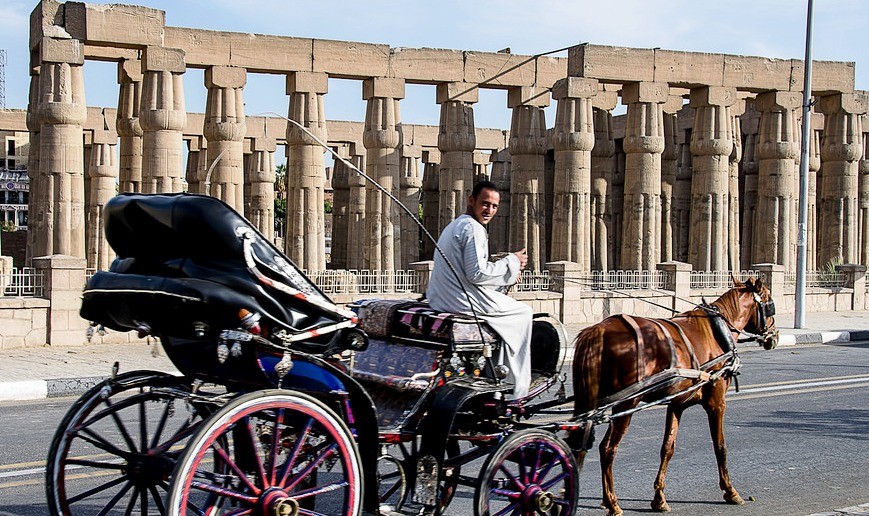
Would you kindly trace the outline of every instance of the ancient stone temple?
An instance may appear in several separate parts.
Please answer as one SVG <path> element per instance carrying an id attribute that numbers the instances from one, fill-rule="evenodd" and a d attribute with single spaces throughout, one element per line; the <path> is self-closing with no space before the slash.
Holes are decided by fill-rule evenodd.
<path id="1" fill-rule="evenodd" d="M 685 261 L 696 270 L 727 271 L 767 262 L 795 268 L 800 124 L 812 123 L 808 244 L 812 267 L 835 261 L 864 264 L 869 257 L 869 222 L 861 199 L 869 199 L 866 130 L 867 95 L 854 89 L 854 63 L 815 62 L 812 86 L 815 107 L 809 121 L 801 117 L 803 61 L 583 44 L 571 48 L 565 57 L 434 49 L 392 48 L 388 45 L 167 27 L 163 11 L 130 5 L 101 5 L 43 0 L 31 16 L 31 92 L 25 126 L 0 129 L 30 131 L 30 229 L 33 256 L 61 254 L 87 259 L 90 267 L 105 267 L 111 258 L 95 227 L 113 182 L 121 192 L 193 192 L 216 196 L 244 214 L 269 237 L 274 236 L 274 154 L 278 145 L 287 146 L 286 213 L 282 242 L 288 255 L 309 272 L 329 268 L 406 269 L 413 261 L 431 259 L 433 246 L 390 197 L 399 199 L 433 236 L 464 208 L 473 182 L 486 175 L 502 187 L 502 210 L 490 227 L 492 253 L 528 248 L 530 268 L 541 270 L 549 261 L 572 261 L 583 271 L 618 269 L 652 271 L 663 261 Z M 244 112 L 244 89 L 251 73 L 284 75 L 287 118 L 253 117 Z M 118 66 L 118 106 L 106 106 L 91 122 L 81 73 L 89 60 L 114 61 Z M 367 108 L 364 120 L 338 122 L 327 119 L 329 78 L 359 81 Z M 406 83 L 434 86 L 441 119 L 431 126 L 403 124 L 400 114 Z M 481 89 L 501 90 L 512 119 L 510 128 L 476 128 L 473 111 Z M 187 113 L 182 77 L 190 69 L 204 70 L 207 105 L 205 114 Z M 324 204 L 327 159 L 323 145 L 335 150 L 332 184 L 334 195 L 331 259 L 327 261 Z M 545 107 L 555 102 L 554 120 L 546 120 Z M 356 169 L 377 181 L 379 187 L 361 178 Z"/>

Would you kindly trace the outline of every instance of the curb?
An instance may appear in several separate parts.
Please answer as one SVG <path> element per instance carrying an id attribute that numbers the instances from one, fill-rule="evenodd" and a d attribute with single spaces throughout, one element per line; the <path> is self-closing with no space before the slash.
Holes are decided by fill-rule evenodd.
<path id="1" fill-rule="evenodd" d="M 852 340 L 869 340 L 869 331 L 857 331 L 853 332 L 847 331 L 832 331 L 830 332 L 818 332 L 780 335 L 778 346 L 792 346 L 796 344 L 819 344 L 841 342 L 848 342 Z"/>

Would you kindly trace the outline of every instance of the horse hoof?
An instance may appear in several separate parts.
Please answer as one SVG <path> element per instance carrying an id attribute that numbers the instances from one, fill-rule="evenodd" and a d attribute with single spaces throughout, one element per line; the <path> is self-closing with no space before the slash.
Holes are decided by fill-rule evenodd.
<path id="1" fill-rule="evenodd" d="M 725 494 L 724 499 L 728 504 L 737 505 L 742 505 L 745 503 L 742 497 L 737 493 L 735 492 L 729 495 Z"/>
<path id="2" fill-rule="evenodd" d="M 658 512 L 670 512 L 671 508 L 668 503 L 664 500 L 654 500 L 651 505 L 653 511 Z"/>

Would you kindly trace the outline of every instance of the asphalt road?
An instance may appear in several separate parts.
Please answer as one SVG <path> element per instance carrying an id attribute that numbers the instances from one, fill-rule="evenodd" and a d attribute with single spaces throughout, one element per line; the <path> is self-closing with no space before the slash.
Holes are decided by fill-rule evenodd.
<path id="1" fill-rule="evenodd" d="M 735 486 L 747 501 L 740 508 L 724 504 L 721 495 L 705 415 L 699 407 L 686 411 L 668 475 L 666 494 L 674 515 L 805 515 L 869 502 L 869 373 L 869 343 L 846 343 L 839 345 L 800 346 L 768 352 L 754 349 L 744 351 L 739 393 L 730 392 L 726 425 L 730 473 Z M 43 480 L 46 452 L 56 427 L 73 398 L 0 404 L 0 516 L 42 516 L 47 513 Z M 616 491 L 625 514 L 649 514 L 662 434 L 664 410 L 655 408 L 635 415 L 629 432 L 618 452 L 615 468 Z M 591 452 L 581 475 L 580 514 L 605 514 L 600 507 L 600 474 L 597 452 Z M 472 514 L 472 492 L 459 491 L 447 513 L 454 515 Z"/>

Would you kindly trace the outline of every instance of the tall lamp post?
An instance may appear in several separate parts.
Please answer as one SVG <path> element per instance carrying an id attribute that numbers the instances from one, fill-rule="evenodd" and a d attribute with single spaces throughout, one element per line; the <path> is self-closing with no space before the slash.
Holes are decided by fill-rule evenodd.
<path id="1" fill-rule="evenodd" d="M 804 328 L 805 310 L 806 265 L 808 193 L 808 172 L 811 123 L 811 110 L 812 43 L 813 0 L 808 0 L 806 31 L 802 117 L 801 152 L 799 175 L 798 217 L 795 302 L 794 328 Z"/>

